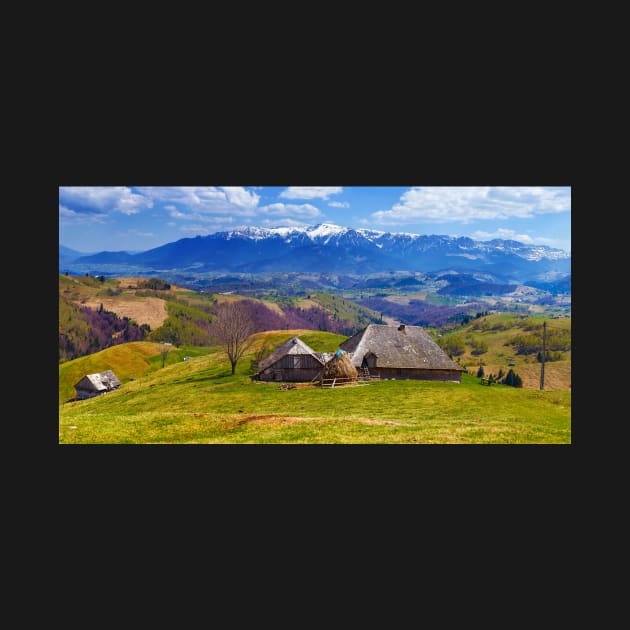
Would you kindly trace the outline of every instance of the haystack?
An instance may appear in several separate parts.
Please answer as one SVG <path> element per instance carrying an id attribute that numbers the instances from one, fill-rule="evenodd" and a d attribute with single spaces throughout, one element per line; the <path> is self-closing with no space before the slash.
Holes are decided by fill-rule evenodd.
<path id="1" fill-rule="evenodd" d="M 339 349 L 335 353 L 331 359 L 324 365 L 322 372 L 322 378 L 325 379 L 335 378 L 344 379 L 357 379 L 357 371 L 346 351 Z"/>

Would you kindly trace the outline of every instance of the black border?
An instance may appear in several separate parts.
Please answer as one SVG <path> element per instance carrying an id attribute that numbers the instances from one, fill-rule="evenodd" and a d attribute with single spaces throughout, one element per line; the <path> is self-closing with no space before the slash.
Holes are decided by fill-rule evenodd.
<path id="1" fill-rule="evenodd" d="M 198 115 L 189 121 L 180 107 L 178 124 L 166 126 L 138 116 L 122 127 L 118 121 L 84 130 L 80 125 L 65 129 L 63 153 L 50 160 L 52 179 L 41 203 L 47 218 L 56 216 L 58 185 L 574 185 L 569 127 L 561 118 L 541 126 L 525 117 L 512 120 L 450 115 L 399 118 L 392 109 L 367 121 L 345 110 L 329 124 L 312 112 L 296 127 L 287 119 L 258 117 L 242 119 L 209 115 L 201 124 Z M 285 494 L 290 486 L 299 487 L 293 501 L 311 497 L 325 501 L 396 500 L 420 504 L 428 496 L 447 505 L 462 499 L 469 510 L 475 510 L 473 496 L 483 502 L 488 493 L 505 504 L 520 496 L 524 507 L 562 496 L 571 484 L 576 440 L 580 434 L 573 416 L 573 445 L 305 446 L 194 446 L 58 445 L 57 426 L 49 432 L 56 465 L 63 465 L 64 476 L 91 478 L 96 494 L 118 491 L 128 499 L 138 493 L 191 498 L 242 492 L 251 499 Z M 57 246 L 45 237 L 50 263 L 51 310 L 57 303 Z M 50 399 L 57 406 L 56 376 Z M 51 406 L 46 405 L 42 417 L 49 418 Z"/>

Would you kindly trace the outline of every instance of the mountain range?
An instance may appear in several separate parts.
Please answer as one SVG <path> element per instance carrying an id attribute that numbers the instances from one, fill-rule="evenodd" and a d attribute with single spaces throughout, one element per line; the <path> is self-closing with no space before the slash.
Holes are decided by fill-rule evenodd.
<path id="1" fill-rule="evenodd" d="M 99 273 L 99 267 L 117 265 L 135 268 L 139 271 L 239 272 L 243 273 L 296 271 L 365 274 L 394 270 L 432 272 L 450 270 L 461 273 L 480 272 L 508 282 L 520 282 L 532 278 L 546 279 L 553 275 L 571 273 L 571 255 L 562 250 L 540 245 L 528 245 L 517 241 L 499 239 L 480 241 L 465 237 L 388 232 L 343 227 L 332 224 L 319 224 L 314 226 L 269 228 L 245 227 L 192 238 L 185 238 L 142 252 L 105 251 L 91 255 L 84 255 L 59 245 L 60 268 L 63 264 L 91 268 L 92 273 Z"/>

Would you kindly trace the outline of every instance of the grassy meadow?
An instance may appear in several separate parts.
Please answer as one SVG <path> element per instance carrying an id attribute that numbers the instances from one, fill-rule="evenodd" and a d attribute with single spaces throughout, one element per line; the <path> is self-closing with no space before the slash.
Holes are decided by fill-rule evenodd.
<path id="1" fill-rule="evenodd" d="M 423 381 L 381 381 L 359 386 L 331 389 L 300 387 L 283 391 L 277 383 L 251 382 L 252 361 L 264 343 L 270 349 L 296 334 L 317 351 L 334 351 L 346 337 L 322 332 L 293 330 L 258 333 L 247 355 L 240 361 L 233 377 L 226 356 L 217 348 L 175 348 L 162 369 L 158 343 L 138 342 L 121 345 L 59 365 L 59 444 L 74 444 L 466 444 L 499 443 L 514 444 L 571 443 L 571 391 L 540 391 L 500 386 L 481 386 L 477 378 L 464 374 L 461 384 Z M 123 383 L 120 389 L 86 401 L 64 402 L 74 394 L 73 386 L 84 374 L 112 368 Z M 193 357 L 183 362 L 183 356 Z"/>

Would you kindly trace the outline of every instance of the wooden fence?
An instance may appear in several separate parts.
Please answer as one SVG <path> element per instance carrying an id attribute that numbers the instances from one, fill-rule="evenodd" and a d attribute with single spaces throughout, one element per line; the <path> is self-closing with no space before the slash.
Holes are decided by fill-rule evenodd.
<path id="1" fill-rule="evenodd" d="M 322 379 L 321 384 L 322 387 L 333 388 L 343 386 L 360 385 L 364 385 L 376 380 L 380 380 L 380 376 L 362 376 L 354 378 L 330 378 Z"/>

